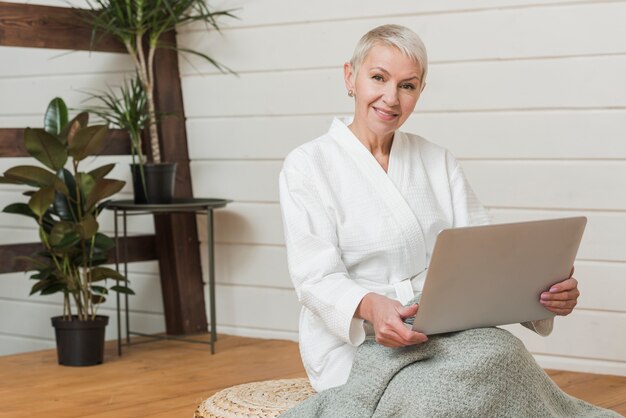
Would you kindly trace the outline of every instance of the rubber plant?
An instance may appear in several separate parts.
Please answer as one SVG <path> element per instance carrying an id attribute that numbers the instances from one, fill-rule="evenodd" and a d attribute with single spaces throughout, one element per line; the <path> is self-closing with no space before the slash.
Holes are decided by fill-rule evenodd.
<path id="1" fill-rule="evenodd" d="M 97 155 L 102 151 L 108 130 L 106 125 L 88 126 L 89 114 L 84 111 L 69 121 L 67 107 L 61 98 L 55 98 L 50 103 L 45 114 L 43 129 L 25 129 L 24 144 L 27 152 L 42 165 L 21 165 L 8 169 L 0 178 L 0 182 L 24 185 L 33 188 L 23 193 L 28 197 L 28 201 L 10 204 L 2 210 L 7 213 L 23 215 L 33 219 L 38 225 L 39 235 L 43 248 L 31 256 L 22 257 L 29 266 L 28 270 L 35 273 L 29 277 L 35 281 L 30 293 L 46 295 L 60 292 L 64 295 L 63 312 L 64 319 L 94 320 L 96 316 L 96 307 L 103 302 L 110 291 L 134 294 L 127 286 L 119 285 L 127 279 L 113 269 L 102 266 L 107 260 L 107 254 L 114 244 L 112 239 L 100 231 L 98 217 L 106 204 L 106 200 L 121 190 L 126 182 L 107 178 L 115 164 L 107 164 L 88 171 L 81 171 L 81 165 L 89 157 Z"/>

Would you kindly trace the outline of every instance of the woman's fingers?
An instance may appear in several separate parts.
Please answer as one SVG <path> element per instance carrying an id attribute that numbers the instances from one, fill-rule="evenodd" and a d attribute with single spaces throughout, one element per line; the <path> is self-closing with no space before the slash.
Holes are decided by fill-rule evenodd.
<path id="1" fill-rule="evenodd" d="M 549 290 L 550 293 L 557 293 L 574 289 L 576 289 L 578 284 L 577 280 L 573 277 L 571 277 L 561 282 L 554 284 Z"/>

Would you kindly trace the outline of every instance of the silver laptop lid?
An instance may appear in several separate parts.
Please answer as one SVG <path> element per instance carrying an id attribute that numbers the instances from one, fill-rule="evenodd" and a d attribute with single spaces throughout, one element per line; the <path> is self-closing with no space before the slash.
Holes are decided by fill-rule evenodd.
<path id="1" fill-rule="evenodd" d="M 576 217 L 546 220 L 449 229 L 441 231 L 437 238 L 429 266 L 417 316 L 412 328 L 428 335 L 480 327 L 501 325 L 549 318 L 555 316 L 539 303 L 540 294 L 552 285 L 569 277 L 586 223 L 586 217 Z"/>

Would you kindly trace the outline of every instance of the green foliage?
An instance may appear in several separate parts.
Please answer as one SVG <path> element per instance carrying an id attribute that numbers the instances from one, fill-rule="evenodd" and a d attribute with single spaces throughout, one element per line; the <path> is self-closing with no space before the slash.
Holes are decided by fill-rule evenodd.
<path id="1" fill-rule="evenodd" d="M 89 10 L 85 17 L 85 23 L 92 27 L 92 43 L 100 36 L 108 35 L 118 39 L 124 44 L 134 64 L 139 83 L 145 92 L 152 158 L 154 163 L 161 163 L 159 141 L 156 125 L 156 111 L 153 94 L 154 84 L 154 58 L 156 49 L 161 48 L 174 49 L 181 52 L 200 56 L 223 72 L 233 72 L 207 55 L 194 49 L 180 48 L 174 45 L 161 42 L 162 35 L 178 27 L 195 22 L 203 22 L 208 29 L 219 30 L 217 17 L 236 17 L 229 11 L 211 11 L 205 0 L 87 0 Z M 118 102 L 107 97 L 102 97 L 107 107 L 111 108 L 114 114 L 120 114 L 117 108 Z M 138 155 L 140 151 L 138 135 L 132 142 Z M 131 84 L 129 92 L 133 88 Z M 142 159 L 138 163 L 144 163 Z"/>
<path id="2" fill-rule="evenodd" d="M 150 116 L 146 105 L 148 100 L 146 94 L 137 75 L 133 78 L 125 81 L 118 89 L 117 94 L 111 86 L 106 91 L 88 92 L 89 99 L 95 100 L 96 105 L 84 108 L 87 111 L 98 116 L 110 124 L 128 132 L 131 140 L 131 152 L 133 164 L 146 162 L 142 150 L 142 143 L 141 132 L 150 125 Z"/>
<path id="3" fill-rule="evenodd" d="M 95 305 L 104 302 L 109 290 L 132 294 L 132 290 L 118 285 L 119 281 L 126 281 L 125 277 L 107 267 L 101 267 L 107 260 L 107 254 L 114 244 L 112 239 L 99 232 L 98 216 L 108 198 L 121 190 L 126 182 L 105 178 L 115 164 L 110 164 L 85 172 L 80 170 L 80 163 L 86 158 L 101 152 L 107 132 L 106 125 L 88 126 L 88 114 L 83 112 L 68 122 L 67 106 L 62 99 L 56 98 L 50 102 L 45 115 L 43 129 L 26 129 L 24 138 L 25 147 L 29 154 L 39 161 L 44 167 L 24 165 L 7 169 L 0 178 L 0 183 L 11 183 L 29 186 L 35 188 L 24 193 L 29 199 L 27 203 L 19 202 L 6 206 L 2 212 L 25 216 L 34 219 L 39 227 L 39 234 L 44 250 L 30 256 L 20 258 L 29 264 L 29 270 L 35 272 L 29 277 L 35 281 L 30 294 L 39 293 L 43 295 L 59 292 L 64 293 L 64 316 L 76 315 L 83 320 L 95 317 Z M 108 288 L 102 284 L 110 279 L 114 281 Z M 72 172 L 64 167 L 69 161 Z M 93 282 L 101 282 L 96 287 Z"/>

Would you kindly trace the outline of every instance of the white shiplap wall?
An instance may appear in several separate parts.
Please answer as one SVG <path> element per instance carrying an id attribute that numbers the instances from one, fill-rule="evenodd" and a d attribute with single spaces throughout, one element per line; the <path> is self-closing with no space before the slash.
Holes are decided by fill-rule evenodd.
<path id="1" fill-rule="evenodd" d="M 518 327 L 515 331 L 546 367 L 626 375 L 626 164 L 626 1 L 438 0 L 381 3 L 368 0 L 289 2 L 274 0 L 219 0 L 211 3 L 219 7 L 239 7 L 237 21 L 225 21 L 222 35 L 188 28 L 179 35 L 179 43 L 201 49 L 238 72 L 240 76 L 224 75 L 197 59 L 180 60 L 195 195 L 231 198 L 236 202 L 216 213 L 217 314 L 220 333 L 297 339 L 298 305 L 288 277 L 278 201 L 277 176 L 286 152 L 324 132 L 334 115 L 349 115 L 352 106 L 344 91 L 341 68 L 361 34 L 380 23 L 399 23 L 414 28 L 426 42 L 431 62 L 427 89 L 405 128 L 450 148 L 461 161 L 479 197 L 490 209 L 496 222 L 583 214 L 590 219 L 576 265 L 582 295 L 577 313 L 557 320 L 554 335 L 544 340 Z M 0 48 L 0 63 L 7 57 L 20 65 L 0 67 L 0 91 L 10 91 L 15 98 L 25 90 L 33 93 L 15 101 L 0 99 L 0 127 L 39 123 L 41 109 L 60 90 L 69 101 L 74 87 L 84 88 L 120 77 L 130 64 L 118 56 L 77 53 L 40 65 L 46 53 L 22 48 Z M 59 307 L 51 299 L 27 298 L 28 284 L 18 273 L 0 279 L 0 354 L 51 346 L 51 332 L 45 320 Z M 132 265 L 137 293 L 132 321 L 149 330 L 162 330 L 161 302 L 153 262 Z M 0 214 L 0 238 L 30 241 L 26 225 Z M 0 189 L 0 203 L 9 202 L 15 195 L 13 188 Z M 151 222 L 137 219 L 131 228 L 136 231 L 150 231 Z M 17 314 L 31 325 L 6 319 Z M 204 218 L 198 228 L 204 234 Z"/>

